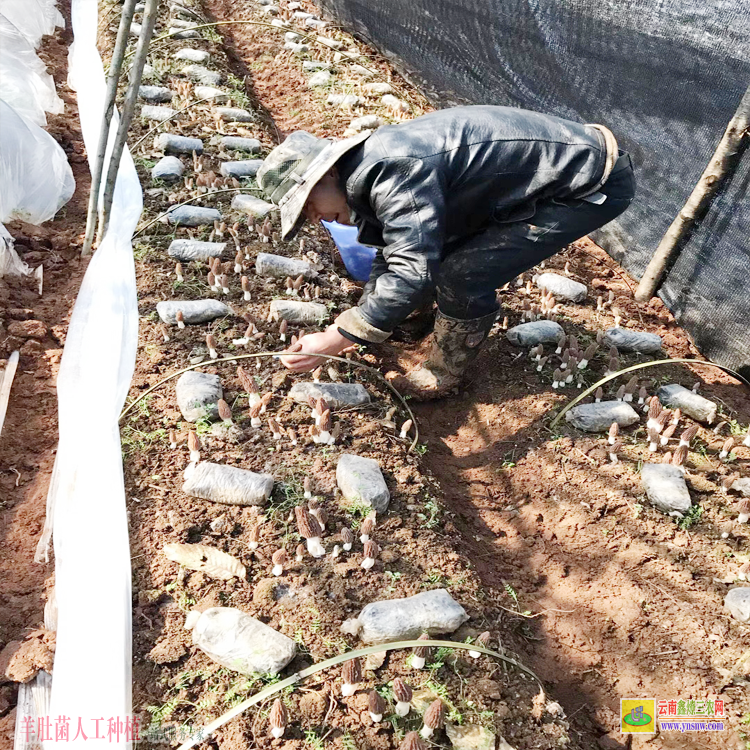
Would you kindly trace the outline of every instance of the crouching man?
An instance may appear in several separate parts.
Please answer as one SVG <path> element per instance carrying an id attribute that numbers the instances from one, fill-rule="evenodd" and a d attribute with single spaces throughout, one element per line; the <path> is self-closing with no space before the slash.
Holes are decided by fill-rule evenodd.
<path id="1" fill-rule="evenodd" d="M 436 298 L 438 310 L 427 360 L 394 383 L 419 399 L 439 398 L 454 389 L 475 359 L 498 314 L 497 288 L 624 212 L 634 196 L 635 183 L 629 154 L 619 150 L 614 135 L 602 125 L 585 125 L 529 111 L 495 106 L 469 106 L 441 110 L 398 125 L 390 125 L 340 141 L 323 140 L 298 130 L 270 153 L 256 176 L 260 186 L 280 210 L 283 239 L 291 239 L 305 221 L 325 220 L 358 225 L 360 243 L 379 248 L 359 305 L 342 313 L 326 331 L 302 337 L 281 361 L 293 371 L 309 371 L 321 363 L 311 352 L 335 355 L 354 344 L 384 343 L 398 324 L 425 302 Z"/>

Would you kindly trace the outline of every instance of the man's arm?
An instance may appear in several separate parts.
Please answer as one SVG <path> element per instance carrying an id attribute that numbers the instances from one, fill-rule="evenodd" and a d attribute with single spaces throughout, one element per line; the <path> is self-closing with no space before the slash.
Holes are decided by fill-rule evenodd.
<path id="1" fill-rule="evenodd" d="M 378 276 L 374 286 L 362 304 L 339 315 L 335 322 L 341 334 L 353 341 L 377 343 L 387 339 L 396 325 L 402 321 L 418 306 L 424 294 L 432 285 L 440 261 L 444 234 L 445 188 L 441 181 L 442 176 L 419 159 L 398 158 L 382 160 L 370 168 L 365 176 L 357 175 L 355 179 L 370 191 L 367 198 L 383 228 L 383 236 L 386 243 L 382 256 L 389 268 Z"/>

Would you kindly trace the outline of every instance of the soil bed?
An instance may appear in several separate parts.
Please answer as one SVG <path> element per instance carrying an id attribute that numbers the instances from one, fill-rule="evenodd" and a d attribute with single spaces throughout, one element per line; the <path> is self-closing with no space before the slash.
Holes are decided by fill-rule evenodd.
<path id="1" fill-rule="evenodd" d="M 265 243 L 255 225 L 230 208 L 232 193 L 203 196 L 199 204 L 220 208 L 228 227 L 236 226 L 252 300 L 245 302 L 228 253 L 229 296 L 208 291 L 206 263 L 183 264 L 184 281 L 178 281 L 166 250 L 173 238 L 208 239 L 212 227 L 187 231 L 156 222 L 137 238 L 136 253 L 141 322 L 138 364 L 131 394 L 133 398 L 203 354 L 202 372 L 219 374 L 237 429 L 224 435 L 199 421 L 202 459 L 273 474 L 277 485 L 266 509 L 223 506 L 188 497 L 181 490 L 189 429 L 176 406 L 173 380 L 143 400 L 122 425 L 134 574 L 134 708 L 144 723 L 204 725 L 265 684 L 218 666 L 193 645 L 183 623 L 190 609 L 236 606 L 297 641 L 300 651 L 287 673 L 357 646 L 339 626 L 369 602 L 445 587 L 467 610 L 469 622 L 450 637 L 461 641 L 489 629 L 494 645 L 518 656 L 545 680 L 546 700 L 533 681 L 489 659 L 438 653 L 424 672 L 411 669 L 404 653 L 392 653 L 383 665 L 367 672 L 362 689 L 352 698 L 340 698 L 339 674 L 326 674 L 283 696 L 293 720 L 283 740 L 268 739 L 268 704 L 234 719 L 209 744 L 232 750 L 251 746 L 394 748 L 416 719 L 372 725 L 366 711 L 366 690 L 387 688 L 396 676 L 444 698 L 452 721 L 487 726 L 517 749 L 623 747 L 618 715 L 619 697 L 695 698 L 724 697 L 733 729 L 717 736 L 651 738 L 652 748 L 742 747 L 737 732 L 748 709 L 738 665 L 743 653 L 743 630 L 720 609 L 728 578 L 745 561 L 743 529 L 722 541 L 718 527 L 737 513 L 717 487 L 730 470 L 747 472 L 750 450 L 740 447 L 729 467 L 716 459 L 718 438 L 703 427 L 688 461 L 689 484 L 698 509 L 681 527 L 644 503 L 637 469 L 648 456 L 642 427 L 626 430 L 620 464 L 609 465 L 604 439 L 560 427 L 552 433 L 549 417 L 576 389 L 552 390 L 550 368 L 537 374 L 526 353 L 508 344 L 499 325 L 478 365 L 483 379 L 450 401 L 414 407 L 423 433 L 415 454 L 384 419 L 394 402 L 383 383 L 352 366 L 337 366 L 339 380 L 364 383 L 373 397 L 372 405 L 335 414 L 343 435 L 336 446 L 321 447 L 306 439 L 311 410 L 285 398 L 294 379 L 271 359 L 240 362 L 263 392 L 273 393 L 268 413 L 301 436 L 297 446 L 250 425 L 246 398 L 233 364 L 209 361 L 204 337 L 214 335 L 219 355 L 281 349 L 277 322 L 267 321 L 269 301 L 284 297 L 284 282 L 254 276 L 258 251 L 303 258 L 317 265 L 319 294 L 332 316 L 357 301 L 358 286 L 344 278 L 328 236 L 309 226 L 291 245 L 277 242 L 276 219 Z M 195 94 L 168 55 L 186 45 L 211 52 L 209 67 L 222 73 L 233 104 L 260 112 L 256 123 L 220 124 L 207 103 L 165 130 L 204 139 L 203 171 L 219 173 L 218 134 L 258 137 L 266 151 L 293 128 L 340 137 L 354 115 L 374 113 L 391 122 L 389 111 L 373 99 L 353 113 L 326 106 L 327 91 L 308 90 L 299 57 L 283 49 L 283 35 L 265 27 L 238 25 L 153 48 L 153 81 L 180 91 L 184 106 Z M 309 475 L 329 517 L 328 551 L 340 526 L 359 527 L 367 509 L 349 506 L 335 491 L 335 465 L 342 451 L 378 459 L 392 495 L 389 512 L 379 517 L 374 537 L 383 550 L 372 572 L 362 571 L 359 542 L 352 555 L 293 563 L 280 579 L 270 576 L 272 552 L 283 547 L 292 558 L 299 542 L 292 508 L 303 503 L 302 482 Z M 557 319 L 583 346 L 613 323 L 612 309 L 597 313 L 595 297 L 613 291 L 626 326 L 661 334 L 669 356 L 695 355 L 689 341 L 659 301 L 638 309 L 619 271 L 593 243 L 583 241 L 546 265 L 589 285 L 589 302 L 562 305 Z M 720 402 L 731 430 L 750 421 L 749 400 L 730 379 L 703 368 L 696 377 L 680 367 L 647 371 L 639 381 L 653 393 L 656 382 L 702 380 L 702 393 Z M 208 544 L 234 555 L 248 568 L 247 580 L 219 581 L 181 568 L 163 556 L 162 547 L 171 542 Z M 164 330 L 154 310 L 159 300 L 210 298 L 227 301 L 237 313 L 207 325 Z M 158 157 L 150 136 L 134 154 L 147 197 L 142 226 L 190 196 L 191 188 L 153 184 L 149 171 Z M 323 32 L 359 49 L 410 104 L 412 117 L 428 109 L 370 49 L 330 27 Z M 412 361 L 420 346 L 406 344 L 402 342 L 355 356 L 382 369 Z M 253 4 L 209 0 L 205 9 L 217 19 L 271 20 Z M 524 303 L 540 301 L 534 285 L 501 292 L 510 325 L 520 322 Z M 331 91 L 364 95 L 363 80 L 340 63 Z M 592 384 L 607 365 L 602 349 L 583 378 Z M 242 337 L 251 319 L 260 333 L 245 348 L 232 343 Z M 251 551 L 251 528 L 262 522 L 261 546 Z M 333 51 L 316 51 L 305 57 L 333 62 Z M 131 145 L 149 130 L 134 122 Z M 176 430 L 181 444 L 170 450 L 168 431 Z M 183 157 L 187 177 L 196 177 L 191 159 Z M 408 415 L 400 408 L 393 419 L 399 427 Z M 569 719 L 558 715 L 553 700 L 560 701 Z M 639 362 L 638 355 L 626 355 L 621 364 Z M 436 744 L 450 745 L 442 732 Z"/>

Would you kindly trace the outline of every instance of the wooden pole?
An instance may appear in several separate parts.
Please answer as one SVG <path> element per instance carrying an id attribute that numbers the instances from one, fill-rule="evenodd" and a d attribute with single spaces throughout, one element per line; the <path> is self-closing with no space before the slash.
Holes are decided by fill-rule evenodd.
<path id="1" fill-rule="evenodd" d="M 635 294 L 635 299 L 640 302 L 646 302 L 653 296 L 660 286 L 666 274 L 691 234 L 693 227 L 706 213 L 725 178 L 733 172 L 748 142 L 748 135 L 750 131 L 750 87 L 742 98 L 738 107 L 709 163 L 685 204 L 661 240 L 640 281 Z"/>

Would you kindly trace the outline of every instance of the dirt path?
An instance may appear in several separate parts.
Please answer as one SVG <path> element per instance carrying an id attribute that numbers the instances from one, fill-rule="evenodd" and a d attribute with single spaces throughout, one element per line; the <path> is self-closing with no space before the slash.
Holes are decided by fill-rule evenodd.
<path id="1" fill-rule="evenodd" d="M 66 28 L 43 40 L 39 53 L 56 81 L 58 93 L 66 105 L 62 115 L 48 115 L 48 131 L 66 151 L 76 180 L 76 190 L 72 199 L 53 220 L 39 227 L 13 221 L 6 226 L 15 239 L 19 255 L 32 267 L 44 265 L 44 294 L 39 298 L 35 282 L 6 277 L 0 281 L 0 358 L 19 348 L 21 356 L 0 444 L 0 649 L 9 641 L 23 639 L 26 633 L 42 625 L 46 583 L 53 566 L 33 563 L 33 557 L 44 522 L 46 497 L 57 445 L 57 403 L 55 380 L 70 315 L 87 263 L 79 259 L 90 177 L 80 130 L 75 95 L 67 86 L 67 52 L 73 36 L 70 30 L 69 1 L 57 4 L 66 20 Z M 13 731 L 13 712 L 8 713 L 16 701 L 17 685 L 0 686 L 0 732 Z M 43 338 L 20 338 L 7 334 L 8 325 L 17 320 L 39 320 L 48 331 Z"/>
<path id="2" fill-rule="evenodd" d="M 709 477 L 715 476 L 716 457 L 690 471 L 690 481 L 704 514 L 686 531 L 645 504 L 634 469 L 643 453 L 634 445 L 632 458 L 617 466 L 607 466 L 603 441 L 562 427 L 552 434 L 548 427 L 549 416 L 565 400 L 541 381 L 525 355 L 518 361 L 518 351 L 497 335 L 483 355 L 476 370 L 485 374 L 456 399 L 416 408 L 429 448 L 423 460 L 440 481 L 444 500 L 460 520 L 457 525 L 471 542 L 469 554 L 484 582 L 496 588 L 513 587 L 524 609 L 541 614 L 532 620 L 516 619 L 515 626 L 529 632 L 528 658 L 542 676 L 556 686 L 569 716 L 589 717 L 608 729 L 619 726 L 619 699 L 627 696 L 724 698 L 735 730 L 748 709 L 742 679 L 744 673 L 738 666 L 747 645 L 747 633 L 721 610 L 727 586 L 712 581 L 738 569 L 747 536 L 721 541 L 719 527 L 733 514 Z M 744 426 L 750 421 L 750 400 L 740 387 L 708 368 L 701 368 L 702 392 L 723 404 Z M 687 338 L 657 302 L 642 312 L 646 329 L 664 335 L 671 356 L 694 356 Z M 717 736 L 660 736 L 649 747 L 678 748 L 745 748 L 744 741 L 726 731 Z M 589 282 L 603 277 L 603 266 L 580 252 L 570 253 L 573 277 Z M 602 326 L 589 306 L 573 310 L 565 329 L 582 335 Z M 691 386 L 691 373 L 675 371 L 678 381 Z M 747 467 L 750 449 L 738 450 L 739 464 Z M 551 263 L 562 268 L 565 258 Z M 713 438 L 713 449 L 724 438 Z M 588 252 L 602 253 L 587 244 Z"/>

